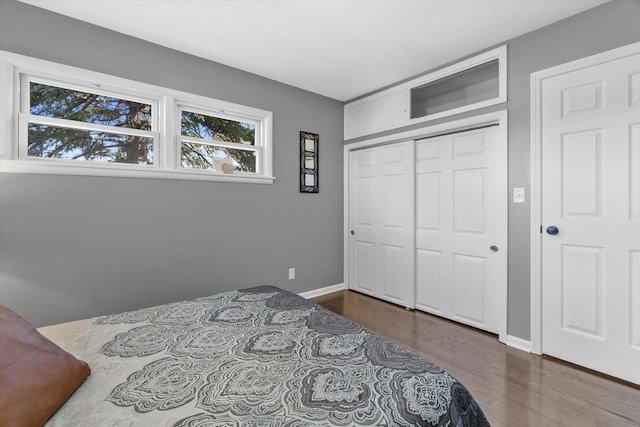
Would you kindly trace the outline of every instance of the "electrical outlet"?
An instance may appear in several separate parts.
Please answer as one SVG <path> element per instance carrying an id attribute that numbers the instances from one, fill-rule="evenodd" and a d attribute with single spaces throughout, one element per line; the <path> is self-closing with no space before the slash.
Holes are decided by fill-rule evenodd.
<path id="1" fill-rule="evenodd" d="M 291 280 L 295 279 L 295 268 L 289 268 L 288 272 L 288 276 L 289 280 Z"/>

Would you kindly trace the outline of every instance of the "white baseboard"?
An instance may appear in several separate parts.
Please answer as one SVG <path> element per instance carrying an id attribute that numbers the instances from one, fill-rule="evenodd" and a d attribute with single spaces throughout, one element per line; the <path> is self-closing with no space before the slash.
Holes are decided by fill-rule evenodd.
<path id="1" fill-rule="evenodd" d="M 339 284 L 333 285 L 318 289 L 310 291 L 303 292 L 298 294 L 304 298 L 309 299 L 321 296 L 342 290 L 346 289 L 344 282 Z"/>
<path id="2" fill-rule="evenodd" d="M 531 342 L 514 336 L 507 335 L 506 341 L 506 345 L 528 353 L 532 352 L 531 351 Z"/>

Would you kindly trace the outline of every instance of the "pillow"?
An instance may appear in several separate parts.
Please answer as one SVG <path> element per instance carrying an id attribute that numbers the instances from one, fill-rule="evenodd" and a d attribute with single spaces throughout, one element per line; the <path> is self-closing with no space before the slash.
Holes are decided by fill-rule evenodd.
<path id="1" fill-rule="evenodd" d="M 75 391 L 90 373 L 90 368 L 86 363 L 77 359 L 43 336 L 24 319 L 3 305 L 0 305 L 0 426 L 41 426 L 54 414 Z"/>

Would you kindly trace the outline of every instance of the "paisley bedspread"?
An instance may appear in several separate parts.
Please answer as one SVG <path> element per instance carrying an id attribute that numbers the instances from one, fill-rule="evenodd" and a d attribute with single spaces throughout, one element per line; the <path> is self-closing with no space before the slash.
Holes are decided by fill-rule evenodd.
<path id="1" fill-rule="evenodd" d="M 138 426 L 345 426 L 489 426 L 488 422 L 475 401 L 464 387 L 446 372 L 424 359 L 301 297 L 274 287 L 258 287 L 114 315 L 42 328 L 40 332 L 90 365 L 93 373 L 46 425 L 133 427 Z"/>

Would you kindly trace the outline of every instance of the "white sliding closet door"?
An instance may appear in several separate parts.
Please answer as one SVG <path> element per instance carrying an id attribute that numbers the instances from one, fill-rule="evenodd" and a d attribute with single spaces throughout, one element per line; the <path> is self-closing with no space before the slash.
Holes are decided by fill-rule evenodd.
<path id="1" fill-rule="evenodd" d="M 414 308 L 414 252 L 413 157 L 413 142 L 411 141 L 349 152 L 349 285 L 353 289 L 407 307 Z"/>
<path id="2" fill-rule="evenodd" d="M 416 308 L 431 313 L 495 333 L 502 333 L 499 328 L 506 309 L 507 258 L 507 151 L 506 138 L 499 137 L 499 126 L 479 129 L 416 141 L 415 151 L 416 237 Z"/>

